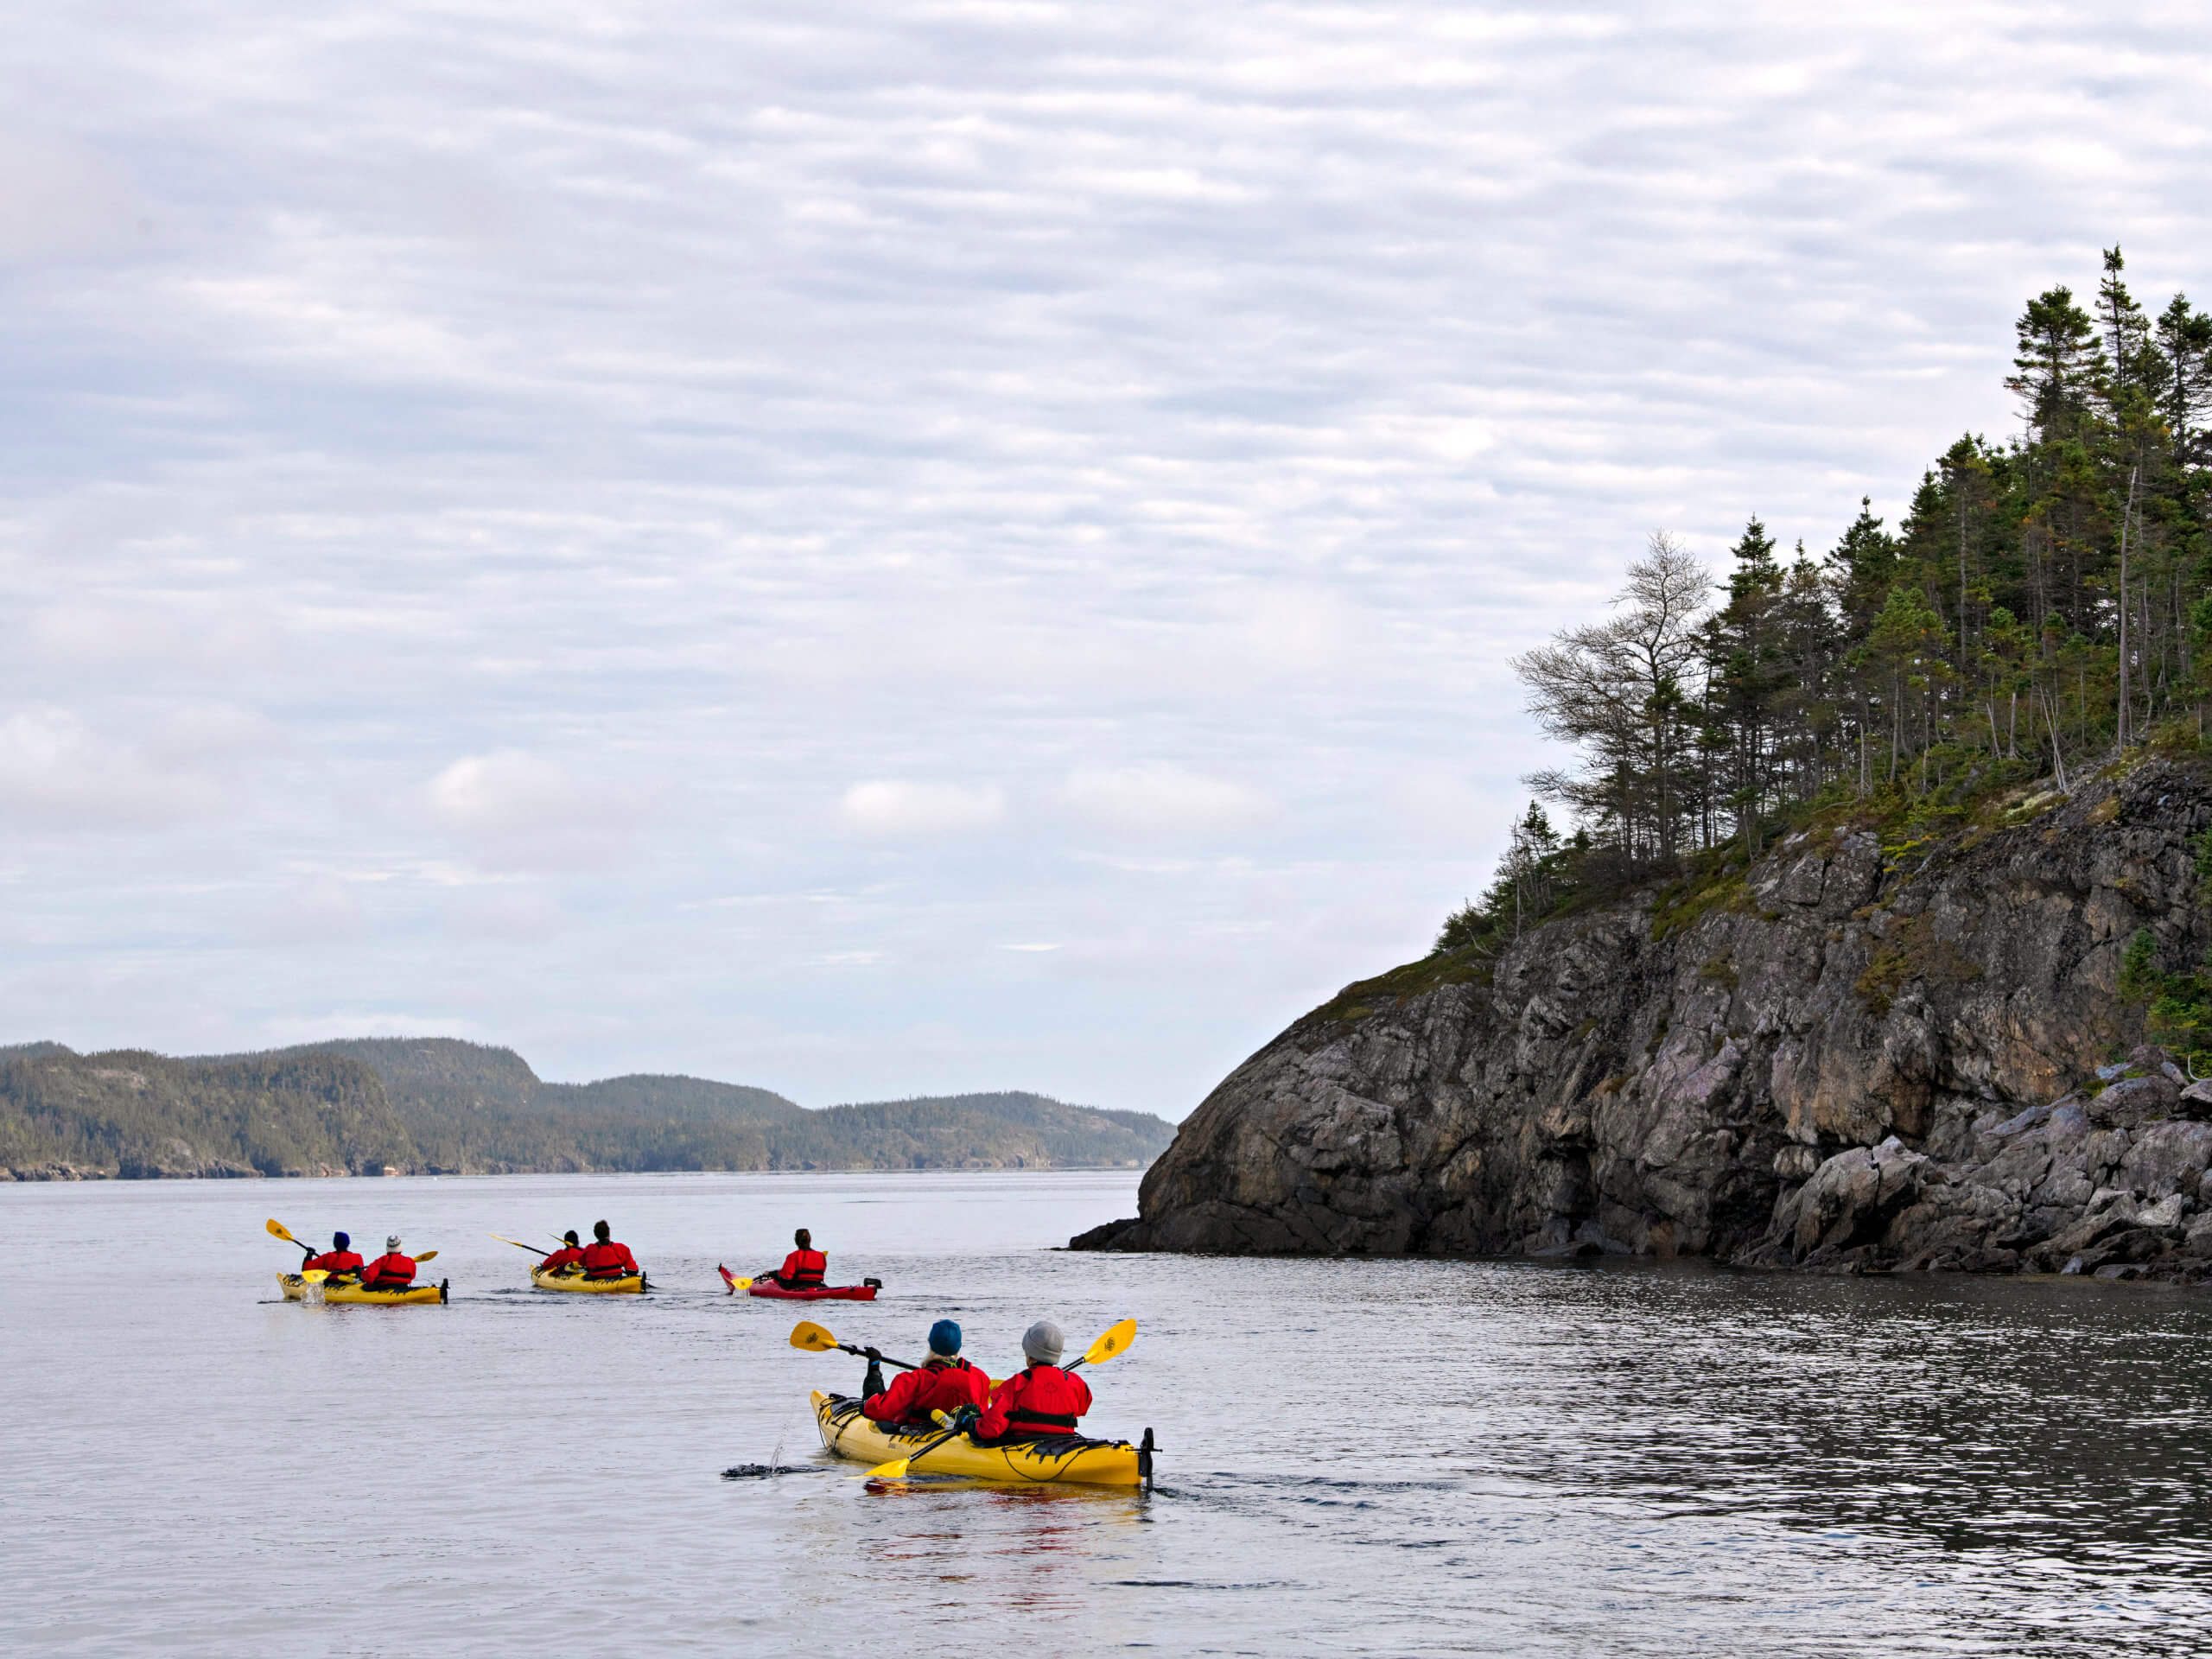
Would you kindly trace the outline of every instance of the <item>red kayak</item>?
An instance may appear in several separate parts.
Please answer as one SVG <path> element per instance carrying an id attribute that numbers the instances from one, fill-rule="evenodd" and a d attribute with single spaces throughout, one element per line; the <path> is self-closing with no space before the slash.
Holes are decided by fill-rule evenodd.
<path id="1" fill-rule="evenodd" d="M 717 1266 L 732 1294 L 742 1287 L 752 1296 L 772 1299 L 809 1300 L 837 1300 L 864 1301 L 875 1300 L 880 1282 L 871 1278 L 859 1286 L 828 1287 L 809 1289 L 785 1289 L 766 1278 L 741 1281 L 725 1267 Z"/>

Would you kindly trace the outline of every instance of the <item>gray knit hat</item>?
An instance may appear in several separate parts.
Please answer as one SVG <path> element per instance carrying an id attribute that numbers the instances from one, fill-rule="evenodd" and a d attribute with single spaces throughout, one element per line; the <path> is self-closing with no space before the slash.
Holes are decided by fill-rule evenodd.
<path id="1" fill-rule="evenodd" d="M 1032 1361 L 1057 1365 L 1064 1351 L 1064 1338 L 1058 1326 L 1049 1320 L 1039 1320 L 1030 1327 L 1023 1338 L 1022 1346 L 1025 1356 Z"/>
<path id="2" fill-rule="evenodd" d="M 400 1250 L 402 1243 L 401 1238 L 397 1236 L 388 1236 L 386 1242 L 386 1250 L 390 1253 L 396 1253 Z"/>

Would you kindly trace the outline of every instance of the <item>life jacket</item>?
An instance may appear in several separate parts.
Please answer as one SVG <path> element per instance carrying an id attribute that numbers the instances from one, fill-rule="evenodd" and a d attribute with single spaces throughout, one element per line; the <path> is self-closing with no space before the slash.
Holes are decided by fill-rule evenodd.
<path id="1" fill-rule="evenodd" d="M 539 1271 L 546 1273 L 557 1273 L 567 1268 L 582 1262 L 584 1259 L 585 1250 L 577 1247 L 565 1247 L 549 1255 L 540 1265 Z"/>
<path id="2" fill-rule="evenodd" d="M 395 1289 L 410 1286 L 416 1270 L 415 1259 L 396 1251 L 379 1257 L 363 1270 L 362 1283 L 366 1289 Z"/>
<path id="3" fill-rule="evenodd" d="M 790 1289 L 819 1288 L 823 1285 L 826 1270 L 826 1254 L 811 1249 L 795 1249 L 786 1258 L 778 1276 L 784 1288 Z"/>
<path id="4" fill-rule="evenodd" d="M 1001 1384 L 978 1422 L 978 1438 L 998 1440 L 1073 1433 L 1079 1418 L 1093 1403 L 1087 1384 L 1079 1377 L 1054 1367 L 1039 1363 Z"/>
<path id="5" fill-rule="evenodd" d="M 626 1244 L 610 1241 L 596 1241 L 582 1249 L 580 1258 L 587 1279 L 604 1281 L 625 1277 L 636 1272 L 635 1263 Z"/>
<path id="6" fill-rule="evenodd" d="M 302 1271 L 322 1270 L 334 1274 L 350 1273 L 358 1274 L 363 1266 L 363 1259 L 357 1252 L 334 1250 L 314 1256 L 303 1263 Z"/>
<path id="7" fill-rule="evenodd" d="M 956 1412 L 963 1406 L 984 1404 L 988 1382 L 982 1371 L 957 1357 L 950 1358 L 934 1357 L 918 1370 L 903 1373 L 888 1389 L 863 1402 L 863 1412 L 874 1421 L 890 1423 L 928 1423 L 933 1411 Z"/>

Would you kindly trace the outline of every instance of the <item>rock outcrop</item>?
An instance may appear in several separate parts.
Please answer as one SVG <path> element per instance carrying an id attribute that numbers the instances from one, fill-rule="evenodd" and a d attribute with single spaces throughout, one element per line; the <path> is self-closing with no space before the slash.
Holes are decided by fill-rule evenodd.
<path id="1" fill-rule="evenodd" d="M 2212 1265 L 2212 1093 L 2142 1041 L 2141 1010 L 2120 994 L 2124 950 L 2145 929 L 2166 972 L 2200 961 L 2212 936 L 2192 842 L 2212 822 L 2212 787 L 2201 772 L 2159 760 L 2073 796 L 2035 796 L 1952 834 L 1885 848 L 1871 830 L 1847 827 L 1797 835 L 1750 867 L 1548 922 L 1486 966 L 1440 957 L 1350 988 L 1249 1058 L 1205 1100 L 1141 1183 L 1140 1218 L 1093 1230 L 1076 1248 L 1258 1253 L 1700 1254 L 1749 1264 L 1865 1271 L 1912 1267 L 2194 1277 Z"/>

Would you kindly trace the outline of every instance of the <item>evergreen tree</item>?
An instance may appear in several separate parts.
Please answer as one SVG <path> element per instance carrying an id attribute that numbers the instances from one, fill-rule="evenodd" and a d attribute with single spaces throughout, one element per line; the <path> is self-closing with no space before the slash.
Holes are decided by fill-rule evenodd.
<path id="1" fill-rule="evenodd" d="M 2089 415 L 2092 398 L 2105 379 L 2107 365 L 2092 319 L 2075 304 L 2070 288 L 2056 286 L 2029 302 L 2016 327 L 2015 373 L 2005 385 L 2021 397 L 2030 426 L 2045 441 L 2074 435 Z"/>

